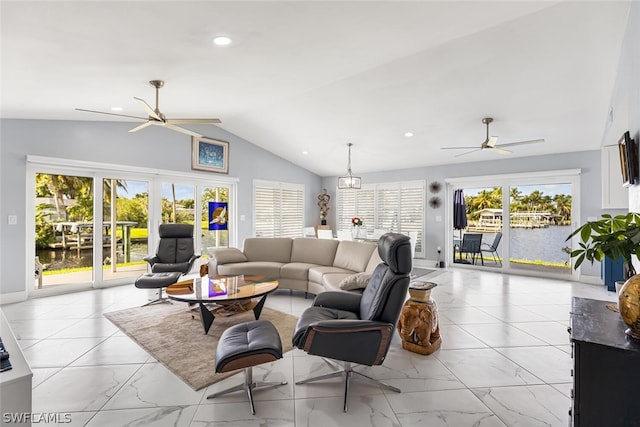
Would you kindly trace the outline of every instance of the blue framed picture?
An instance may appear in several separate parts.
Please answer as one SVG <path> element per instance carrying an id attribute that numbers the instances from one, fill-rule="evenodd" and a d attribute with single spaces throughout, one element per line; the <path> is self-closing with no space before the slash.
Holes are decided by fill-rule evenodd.
<path id="1" fill-rule="evenodd" d="M 192 169 L 208 171 L 220 173 L 228 173 L 229 142 L 203 137 L 192 137 Z"/>
<path id="2" fill-rule="evenodd" d="M 209 221 L 208 226 L 208 230 L 228 230 L 228 202 L 208 202 Z"/>

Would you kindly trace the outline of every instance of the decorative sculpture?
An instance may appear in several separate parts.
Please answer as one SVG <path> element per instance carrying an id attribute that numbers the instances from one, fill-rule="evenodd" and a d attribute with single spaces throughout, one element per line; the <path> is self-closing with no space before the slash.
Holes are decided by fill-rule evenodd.
<path id="1" fill-rule="evenodd" d="M 330 196 L 325 188 L 323 189 L 321 194 L 318 197 L 318 203 L 317 203 L 320 208 L 320 213 L 321 225 L 326 225 L 327 223 L 326 219 L 329 209 Z"/>
<path id="2" fill-rule="evenodd" d="M 412 284 L 409 289 L 412 298 L 406 301 L 403 307 L 397 326 L 398 331 L 402 340 L 402 345 L 404 349 L 420 354 L 428 355 L 439 349 L 441 345 L 436 302 L 430 297 L 431 288 L 421 287 Z M 432 287 L 436 284 L 428 284 Z"/>

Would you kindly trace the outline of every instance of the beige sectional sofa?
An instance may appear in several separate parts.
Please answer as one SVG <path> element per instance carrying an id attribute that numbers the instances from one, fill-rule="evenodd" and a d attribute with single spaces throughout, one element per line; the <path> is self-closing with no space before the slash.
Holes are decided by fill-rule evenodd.
<path id="1" fill-rule="evenodd" d="M 310 238 L 249 238 L 244 241 L 244 246 L 242 250 L 235 248 L 216 248 L 211 251 L 208 267 L 210 275 L 214 274 L 227 275 L 250 274 L 262 275 L 279 280 L 280 288 L 305 291 L 316 295 L 327 290 L 352 290 L 366 285 L 367 278 L 381 261 L 377 249 L 377 244 L 373 242 L 342 241 Z"/>

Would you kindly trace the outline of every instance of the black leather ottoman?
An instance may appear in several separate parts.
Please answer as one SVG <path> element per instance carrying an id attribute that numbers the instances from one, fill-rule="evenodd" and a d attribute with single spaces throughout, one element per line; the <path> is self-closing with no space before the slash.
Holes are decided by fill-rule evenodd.
<path id="1" fill-rule="evenodd" d="M 166 302 L 171 303 L 170 300 L 163 298 L 163 292 L 162 288 L 166 287 L 177 282 L 182 273 L 178 272 L 164 272 L 160 273 L 146 273 L 136 278 L 134 285 L 138 288 L 145 289 L 158 289 L 158 298 L 152 300 L 142 306 L 150 305 L 155 303 Z"/>
<path id="2" fill-rule="evenodd" d="M 264 389 L 287 384 L 287 381 L 277 382 L 252 382 L 252 367 L 261 364 L 274 361 L 282 358 L 282 346 L 279 333 L 271 322 L 263 320 L 255 320 L 230 327 L 224 331 L 220 338 L 216 352 L 216 364 L 215 369 L 217 373 L 227 372 L 239 369 L 244 369 L 245 379 L 244 383 L 207 396 L 208 399 L 239 390 L 245 390 L 248 396 L 252 414 L 255 414 L 252 391 L 259 388 Z"/>

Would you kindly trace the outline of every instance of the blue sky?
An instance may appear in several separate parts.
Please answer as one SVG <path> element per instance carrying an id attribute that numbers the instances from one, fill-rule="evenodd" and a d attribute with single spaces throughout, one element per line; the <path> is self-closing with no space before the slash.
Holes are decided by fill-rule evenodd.
<path id="1" fill-rule="evenodd" d="M 125 180 L 127 188 L 126 192 L 122 189 L 118 187 L 118 195 L 119 197 L 131 199 L 137 194 L 148 192 L 148 182 L 144 181 L 139 181 Z M 175 184 L 176 200 L 190 199 L 194 199 L 194 185 L 189 185 Z M 162 185 L 162 197 L 169 199 L 172 199 L 171 190 L 171 184 L 167 183 Z"/>
<path id="2" fill-rule="evenodd" d="M 537 190 L 541 191 L 544 195 L 548 195 L 553 198 L 556 194 L 565 194 L 569 195 L 572 193 L 571 188 L 571 184 L 566 183 L 562 184 L 544 184 L 532 185 L 516 185 L 522 196 L 530 194 L 534 191 Z M 481 191 L 486 189 L 490 190 L 494 187 L 483 187 L 479 188 L 464 188 L 464 195 L 477 195 Z"/>

